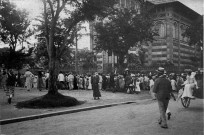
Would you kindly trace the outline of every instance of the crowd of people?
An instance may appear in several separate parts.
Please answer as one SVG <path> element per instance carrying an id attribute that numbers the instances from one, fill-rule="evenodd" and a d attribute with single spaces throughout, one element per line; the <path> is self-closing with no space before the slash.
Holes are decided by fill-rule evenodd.
<path id="1" fill-rule="evenodd" d="M 153 100 L 157 100 L 159 108 L 160 116 L 159 123 L 162 128 L 168 128 L 166 118 L 166 113 L 170 120 L 171 113 L 168 107 L 168 104 L 171 97 L 176 101 L 181 98 L 190 97 L 188 98 L 195 99 L 193 92 L 198 86 L 196 72 L 189 71 L 187 74 L 177 74 L 173 73 L 167 74 L 163 67 L 159 67 L 156 73 L 152 74 L 151 72 L 147 74 L 133 73 L 127 69 L 125 70 L 123 74 L 115 74 L 112 72 L 109 74 L 103 74 L 96 72 L 93 74 L 73 74 L 72 72 L 64 73 L 60 71 L 57 77 L 57 88 L 63 90 L 93 90 L 93 96 L 94 100 L 100 99 L 101 95 L 100 91 L 124 92 L 130 94 L 134 94 L 134 93 L 138 94 L 144 90 L 148 90 Z M 8 98 L 8 102 L 10 105 L 12 97 L 14 97 L 14 87 L 25 87 L 29 91 L 34 88 L 37 88 L 40 92 L 43 89 L 48 89 L 49 79 L 49 72 L 43 72 L 39 70 L 37 74 L 33 74 L 29 69 L 23 74 L 17 73 L 19 74 L 14 74 L 13 70 L 7 70 L 3 68 L 0 71 L 0 87 L 3 88 Z M 177 98 L 174 96 L 174 92 L 179 93 Z"/>
<path id="2" fill-rule="evenodd" d="M 67 73 L 60 71 L 57 77 L 57 88 L 63 90 L 94 90 L 97 86 L 98 91 L 102 90 L 105 91 L 120 92 L 124 92 L 130 94 L 134 94 L 134 93 L 138 94 L 144 90 L 148 90 L 151 95 L 153 100 L 157 99 L 156 98 L 153 91 L 155 81 L 158 77 L 158 73 L 154 73 L 154 74 L 150 72 L 146 74 L 138 73 L 133 73 L 127 69 L 125 69 L 124 73 L 120 74 L 111 72 L 110 74 L 95 73 L 93 74 L 74 74 L 71 72 Z M 48 89 L 49 72 L 38 71 L 37 74 L 32 73 L 29 69 L 23 74 L 18 73 L 14 74 L 12 70 L 7 71 L 6 69 L 2 69 L 0 75 L 0 82 L 1 80 L 0 86 L 7 92 L 7 83 L 12 86 L 17 87 L 24 87 L 29 91 L 34 88 L 37 88 L 40 92 L 44 89 Z M 169 74 L 165 73 L 166 78 L 171 82 L 172 90 L 181 93 L 179 91 L 183 86 L 184 83 L 187 78 L 186 76 L 190 76 L 190 72 L 188 75 L 184 74 L 177 74 L 173 73 Z M 192 93 L 184 91 L 186 92 L 183 94 L 186 94 L 192 98 L 193 98 Z M 97 92 L 99 96 L 95 96 L 95 94 L 93 94 L 94 99 L 99 99 L 100 95 L 100 92 Z M 9 104 L 12 96 L 8 96 Z M 9 74 L 12 74 L 12 80 Z M 13 94 L 6 94 L 9 95 L 14 95 L 14 91 Z M 181 97 L 183 93 L 178 95 Z M 192 87 L 187 85 L 186 85 L 186 87 Z M 13 82 L 9 84 L 8 82 Z M 197 88 L 197 82 L 196 85 Z M 12 89 L 14 88 L 9 88 Z M 195 77 L 195 73 L 194 74 Z"/>

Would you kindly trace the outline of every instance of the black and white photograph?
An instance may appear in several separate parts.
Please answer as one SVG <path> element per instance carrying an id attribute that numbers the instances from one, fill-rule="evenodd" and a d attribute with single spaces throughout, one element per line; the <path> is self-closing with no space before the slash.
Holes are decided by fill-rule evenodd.
<path id="1" fill-rule="evenodd" d="M 204 0 L 198 0 L 0 0 L 0 135 L 204 135 L 204 101 L 203 86 L 204 82 L 203 53 L 203 40 Z"/>

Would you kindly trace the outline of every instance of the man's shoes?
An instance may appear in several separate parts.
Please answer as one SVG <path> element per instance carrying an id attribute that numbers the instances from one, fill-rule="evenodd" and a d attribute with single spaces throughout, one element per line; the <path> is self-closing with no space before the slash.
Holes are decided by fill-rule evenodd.
<path id="1" fill-rule="evenodd" d="M 169 127 L 166 125 L 162 125 L 161 128 L 163 128 L 167 129 Z"/>
<path id="2" fill-rule="evenodd" d="M 167 118 L 169 121 L 171 117 L 171 113 L 169 113 L 171 112 L 167 113 Z"/>

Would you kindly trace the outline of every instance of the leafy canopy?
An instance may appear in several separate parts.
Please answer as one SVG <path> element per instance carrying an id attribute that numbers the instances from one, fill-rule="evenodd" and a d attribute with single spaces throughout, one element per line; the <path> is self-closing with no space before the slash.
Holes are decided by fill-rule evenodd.
<path id="1" fill-rule="evenodd" d="M 20 69 L 23 65 L 24 64 L 29 62 L 26 60 L 31 58 L 32 48 L 30 48 L 26 50 L 25 49 L 24 43 L 30 44 L 26 39 L 34 33 L 32 31 L 28 29 L 30 22 L 28 18 L 28 12 L 24 10 L 18 10 L 14 4 L 9 2 L 10 1 L 2 1 L 0 11 L 0 39 L 4 44 L 8 44 L 9 45 L 9 49 L 5 49 L 7 50 L 5 52 L 0 54 L 1 56 L 1 63 L 5 64 L 6 68 L 15 68 Z M 20 46 L 20 49 L 17 50 L 17 46 Z"/>
<path id="2" fill-rule="evenodd" d="M 95 36 L 95 41 L 97 45 L 95 49 L 98 50 L 103 50 L 112 52 L 119 57 L 119 63 L 122 64 L 124 60 L 124 56 L 128 54 L 128 50 L 132 47 L 137 46 L 137 44 L 142 42 L 145 41 L 149 41 L 153 40 L 153 36 L 154 34 L 151 28 L 152 26 L 152 22 L 153 22 L 148 12 L 144 11 L 144 9 L 139 13 L 138 10 L 133 9 L 129 8 L 114 8 L 110 15 L 102 22 L 96 22 L 95 26 L 95 30 L 97 34 Z M 145 6 L 141 6 L 141 8 L 146 8 L 145 7 Z"/>

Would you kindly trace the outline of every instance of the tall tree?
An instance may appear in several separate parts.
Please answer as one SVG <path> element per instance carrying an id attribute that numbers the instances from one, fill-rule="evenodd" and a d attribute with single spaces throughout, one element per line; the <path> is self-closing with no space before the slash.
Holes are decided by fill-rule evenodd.
<path id="1" fill-rule="evenodd" d="M 133 8 L 123 8 L 116 6 L 115 7 L 109 16 L 102 22 L 100 22 L 96 23 L 95 28 L 97 34 L 96 36 L 96 40 L 95 40 L 97 45 L 95 49 L 98 50 L 103 50 L 107 51 L 112 52 L 119 58 L 118 61 L 120 66 L 123 66 L 124 59 L 127 54 L 128 54 L 128 50 L 132 47 L 137 46 L 137 44 L 146 41 L 150 40 L 149 41 L 153 40 L 153 37 L 154 33 L 151 28 L 153 23 L 152 24 L 153 21 L 150 16 L 149 11 L 148 13 L 149 8 L 143 0 L 141 0 L 140 6 L 141 7 L 137 9 Z M 132 6 L 135 7 L 137 6 Z"/>
<path id="2" fill-rule="evenodd" d="M 7 60 L 5 64 L 7 68 L 21 68 L 21 67 L 23 63 L 21 62 L 25 62 L 26 57 L 30 56 L 32 52 L 32 48 L 28 51 L 26 52 L 24 44 L 26 44 L 24 43 L 30 44 L 26 39 L 32 35 L 33 33 L 28 27 L 30 24 L 30 22 L 28 18 L 28 12 L 25 10 L 18 10 L 14 4 L 9 1 L 2 1 L 0 11 L 0 39 L 4 44 L 8 44 L 9 46 L 9 50 L 5 55 L 6 60 Z M 21 46 L 20 49 L 17 50 L 17 46 Z"/>
<path id="3" fill-rule="evenodd" d="M 82 65 L 82 67 L 85 71 L 89 71 L 97 68 L 97 64 L 95 63 L 96 59 L 96 54 L 95 56 L 94 52 L 91 52 L 87 50 L 82 50 L 84 51 L 80 51 L 78 55 L 78 59 L 79 59 Z"/>
<path id="4" fill-rule="evenodd" d="M 203 16 L 200 16 L 199 18 L 192 23 L 190 27 L 186 29 L 186 31 L 182 34 L 185 36 L 189 38 L 190 39 L 189 41 L 189 45 L 191 46 L 195 46 L 196 49 L 198 53 L 195 54 L 194 57 L 191 57 L 192 62 L 193 60 L 194 65 L 200 66 L 203 67 Z"/>
<path id="5" fill-rule="evenodd" d="M 135 54 L 131 53 L 127 55 L 127 57 L 128 63 L 127 61 L 128 65 L 127 67 L 130 69 L 134 69 L 142 66 L 138 56 Z"/>
<path id="6" fill-rule="evenodd" d="M 111 7 L 112 7 L 115 2 L 114 1 L 104 0 L 50 0 L 43 0 L 44 10 L 44 26 L 45 24 L 44 31 L 45 35 L 44 35 L 49 58 L 49 71 L 50 75 L 49 80 L 49 88 L 48 95 L 54 95 L 58 94 L 58 92 L 56 86 L 56 78 L 58 71 L 59 60 L 58 58 L 63 54 L 65 49 L 67 45 L 72 44 L 74 39 L 74 35 L 76 30 L 76 25 L 80 22 L 85 21 L 94 20 L 96 16 L 100 17 L 104 17 L 109 9 Z M 61 14 L 63 10 L 66 15 L 66 18 L 62 21 L 60 18 L 60 12 Z M 63 23 L 64 25 L 63 24 L 64 29 L 60 29 L 60 31 L 58 31 L 57 26 L 58 23 Z M 60 34 L 60 38 L 64 39 L 59 42 L 58 43 L 56 37 L 59 32 Z"/>

